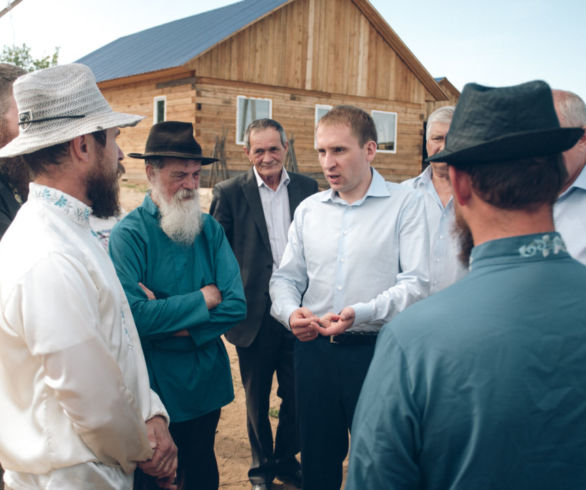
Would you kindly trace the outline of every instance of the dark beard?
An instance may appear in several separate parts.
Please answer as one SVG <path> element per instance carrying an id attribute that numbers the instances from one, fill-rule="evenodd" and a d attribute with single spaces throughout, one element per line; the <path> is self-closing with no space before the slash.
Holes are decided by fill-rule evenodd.
<path id="1" fill-rule="evenodd" d="M 456 209 L 455 216 L 455 220 L 453 232 L 456 236 L 458 240 L 460 250 L 458 255 L 458 259 L 464 267 L 468 268 L 470 259 L 471 252 L 474 246 L 473 236 L 466 222 L 459 212 Z"/>
<path id="2" fill-rule="evenodd" d="M 92 211 L 93 215 L 99 218 L 108 218 L 120 214 L 119 195 L 120 190 L 118 180 L 119 172 L 111 176 L 105 172 L 105 163 L 100 161 L 99 170 L 90 175 L 87 182 L 87 197 L 92 203 Z"/>
<path id="3" fill-rule="evenodd" d="M 32 179 L 31 172 L 21 156 L 0 159 L 0 177 L 7 183 L 19 194 L 23 202 L 27 200 L 29 189 L 29 184 Z"/>

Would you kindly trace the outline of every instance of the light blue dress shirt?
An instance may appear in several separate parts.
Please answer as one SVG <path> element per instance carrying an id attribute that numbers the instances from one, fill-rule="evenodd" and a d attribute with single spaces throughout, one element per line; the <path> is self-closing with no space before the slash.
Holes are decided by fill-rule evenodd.
<path id="1" fill-rule="evenodd" d="M 431 166 L 428 166 L 418 177 L 404 181 L 402 184 L 422 192 L 424 196 L 425 207 L 430 238 L 429 268 L 430 288 L 430 295 L 452 284 L 463 277 L 467 272 L 467 268 L 458 260 L 459 246 L 457 238 L 452 232 L 455 220 L 453 197 L 449 200 L 446 206 L 444 207 L 432 181 Z"/>
<path id="2" fill-rule="evenodd" d="M 586 265 L 586 167 L 584 167 L 579 175 L 572 185 L 560 196 L 554 207 L 554 216 L 555 226 L 562 236 L 570 254 L 577 260 Z"/>
<path id="3" fill-rule="evenodd" d="M 362 199 L 350 204 L 339 197 L 335 191 L 329 190 L 310 196 L 298 206 L 289 233 L 289 240 L 279 269 L 273 273 L 270 283 L 272 305 L 271 314 L 289 328 L 289 317 L 301 304 L 320 317 L 328 312 L 339 312 L 346 306 L 352 307 L 356 315 L 351 331 L 375 331 L 410 304 L 427 296 L 429 288 L 427 272 L 428 252 L 428 236 L 422 196 L 403 186 L 385 181 L 377 171 L 372 168 L 373 176 L 370 187 Z"/>

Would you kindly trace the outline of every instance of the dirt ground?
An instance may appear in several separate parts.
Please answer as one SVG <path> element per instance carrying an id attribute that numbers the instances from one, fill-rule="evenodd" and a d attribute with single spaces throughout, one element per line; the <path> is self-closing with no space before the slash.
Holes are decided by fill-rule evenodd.
<path id="1" fill-rule="evenodd" d="M 225 341 L 230 360 L 235 394 L 234 402 L 223 408 L 216 436 L 216 452 L 220 475 L 220 488 L 230 490 L 250 488 L 247 474 L 251 458 L 246 429 L 246 416 L 245 397 L 240 377 L 237 356 L 234 346 Z M 123 183 L 121 187 L 121 203 L 124 210 L 128 212 L 140 205 L 144 197 L 145 188 Z M 211 189 L 201 188 L 200 193 L 200 200 L 203 211 L 208 211 L 211 200 Z M 271 400 L 271 412 L 278 411 L 280 400 L 276 395 L 276 382 L 274 382 Z M 274 480 L 272 490 L 292 490 L 297 488 Z M 276 429 L 277 419 L 272 417 L 273 433 Z"/>

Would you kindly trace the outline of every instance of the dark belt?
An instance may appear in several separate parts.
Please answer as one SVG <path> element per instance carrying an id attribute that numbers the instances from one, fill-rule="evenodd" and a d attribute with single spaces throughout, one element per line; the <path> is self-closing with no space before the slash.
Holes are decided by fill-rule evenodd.
<path id="1" fill-rule="evenodd" d="M 368 331 L 364 332 L 350 332 L 339 335 L 335 335 L 329 336 L 329 342 L 333 344 L 348 345 L 373 345 L 376 343 L 378 332 L 372 331 Z"/>

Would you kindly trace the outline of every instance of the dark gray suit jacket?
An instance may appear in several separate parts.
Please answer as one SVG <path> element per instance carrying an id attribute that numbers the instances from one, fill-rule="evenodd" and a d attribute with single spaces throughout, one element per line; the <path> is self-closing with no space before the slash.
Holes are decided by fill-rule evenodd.
<path id="1" fill-rule="evenodd" d="M 1 238 L 11 223 L 19 209 L 20 205 L 14 196 L 14 194 L 10 187 L 0 178 L 0 238 Z"/>
<path id="2" fill-rule="evenodd" d="M 240 347 L 247 347 L 254 341 L 270 303 L 268 287 L 272 271 L 273 261 L 270 243 L 258 188 L 252 167 L 247 173 L 217 184 L 214 189 L 210 212 L 223 227 L 239 264 L 247 302 L 247 318 L 241 323 L 229 330 L 225 335 L 230 342 Z M 291 215 L 291 220 L 298 204 L 308 196 L 318 191 L 317 182 L 309 177 L 289 172 L 290 180 L 287 188 Z"/>

